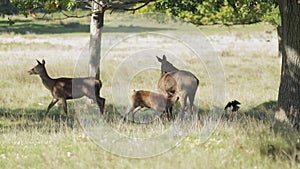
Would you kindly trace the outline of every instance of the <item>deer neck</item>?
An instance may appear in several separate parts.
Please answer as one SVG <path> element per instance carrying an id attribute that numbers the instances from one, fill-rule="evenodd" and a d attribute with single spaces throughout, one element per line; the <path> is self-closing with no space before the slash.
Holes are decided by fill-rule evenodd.
<path id="1" fill-rule="evenodd" d="M 47 89 L 52 90 L 53 86 L 54 86 L 55 80 L 50 77 L 47 72 L 46 69 L 39 75 L 42 80 L 43 85 L 47 88 Z"/>
<path id="2" fill-rule="evenodd" d="M 164 68 L 162 70 L 167 73 L 168 72 L 178 71 L 180 69 L 178 69 L 174 66 L 171 64 L 168 65 Z"/>

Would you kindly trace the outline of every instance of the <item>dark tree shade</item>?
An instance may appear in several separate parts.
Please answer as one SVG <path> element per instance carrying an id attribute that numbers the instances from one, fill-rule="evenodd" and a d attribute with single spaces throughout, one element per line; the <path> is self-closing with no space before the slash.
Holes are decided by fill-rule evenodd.
<path id="1" fill-rule="evenodd" d="M 12 4 L 11 6 L 10 0 L 0 0 L 0 13 L 3 18 L 5 15 L 9 15 L 16 14 L 18 12 L 17 8 L 15 8 Z"/>
<path id="2" fill-rule="evenodd" d="M 281 51 L 282 59 L 281 80 L 279 90 L 278 103 L 281 109 L 285 111 L 287 116 L 294 126 L 300 130 L 300 31 L 299 27 L 300 23 L 300 4 L 295 0 L 279 0 L 279 4 L 281 16 L 282 23 L 281 30 Z"/>

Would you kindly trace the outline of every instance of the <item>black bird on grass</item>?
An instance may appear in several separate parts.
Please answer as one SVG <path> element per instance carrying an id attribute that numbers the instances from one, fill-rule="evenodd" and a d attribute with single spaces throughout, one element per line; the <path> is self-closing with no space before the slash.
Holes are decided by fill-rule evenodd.
<path id="1" fill-rule="evenodd" d="M 232 112 L 234 112 L 239 111 L 237 110 L 241 107 L 237 106 L 241 104 L 239 101 L 235 100 L 234 101 L 228 102 L 226 106 L 225 105 L 225 110 L 226 110 L 231 107 L 232 107 Z"/>

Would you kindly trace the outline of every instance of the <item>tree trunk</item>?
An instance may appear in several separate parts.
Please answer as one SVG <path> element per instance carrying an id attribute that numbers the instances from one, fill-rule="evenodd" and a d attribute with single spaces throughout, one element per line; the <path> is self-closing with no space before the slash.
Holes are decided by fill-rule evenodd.
<path id="1" fill-rule="evenodd" d="M 104 11 L 102 6 L 100 5 L 103 4 L 101 0 L 95 0 L 95 3 L 93 0 L 92 5 L 92 13 L 90 27 L 90 37 L 89 50 L 90 54 L 89 67 L 89 75 L 95 77 L 99 79 L 100 73 L 100 69 L 101 49 L 101 37 L 104 20 Z"/>
<path id="2" fill-rule="evenodd" d="M 281 109 L 284 110 L 287 116 L 294 126 L 298 129 L 300 129 L 300 31 L 299 27 L 300 23 L 300 6 L 297 2 L 297 0 L 279 0 L 279 4 L 281 16 L 282 25 L 281 29 L 282 33 L 281 35 L 282 45 L 281 54 L 282 58 L 281 79 L 279 90 L 278 100 L 278 104 Z"/>
<path id="3" fill-rule="evenodd" d="M 282 27 L 280 24 L 278 27 L 277 25 L 277 29 L 278 41 L 278 57 L 281 58 L 283 49 L 282 38 Z"/>

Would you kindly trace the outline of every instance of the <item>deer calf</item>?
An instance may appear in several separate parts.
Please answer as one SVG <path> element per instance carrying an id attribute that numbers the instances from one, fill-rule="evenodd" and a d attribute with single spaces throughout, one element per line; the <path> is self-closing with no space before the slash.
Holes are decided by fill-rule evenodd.
<path id="1" fill-rule="evenodd" d="M 130 112 L 132 112 L 134 117 L 134 114 L 142 108 L 144 107 L 152 109 L 156 111 L 163 112 L 167 113 L 168 117 L 168 120 L 172 113 L 172 108 L 175 103 L 178 99 L 178 97 L 151 92 L 149 91 L 141 90 L 135 91 L 134 89 L 132 96 L 131 95 L 132 107 L 125 113 L 124 120 L 125 120 Z"/>
<path id="2" fill-rule="evenodd" d="M 104 110 L 105 99 L 99 96 L 101 87 L 102 87 L 102 82 L 98 79 L 92 77 L 78 78 L 58 78 L 56 79 L 49 77 L 45 67 L 45 62 L 43 59 L 41 64 L 41 62 L 37 60 L 38 65 L 36 65 L 36 66 L 27 72 L 31 75 L 36 74 L 34 75 L 39 75 L 41 79 L 43 84 L 47 89 L 51 91 L 53 98 L 47 109 L 45 116 L 46 117 L 50 110 L 59 100 L 62 102 L 64 111 L 66 115 L 68 115 L 67 110 L 67 105 L 66 100 L 71 99 L 81 98 L 81 97 L 85 96 L 91 99 L 98 104 L 101 113 L 103 114 Z"/>

